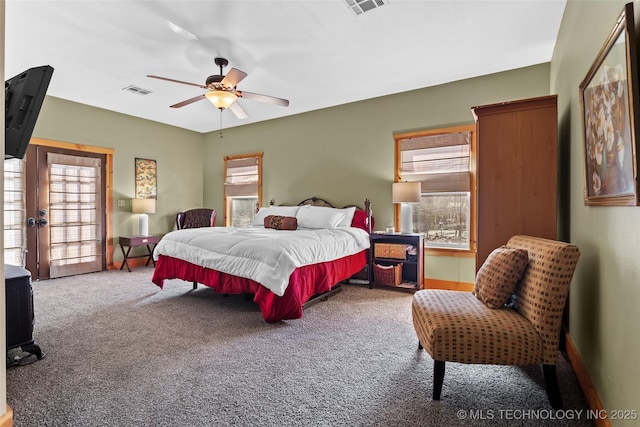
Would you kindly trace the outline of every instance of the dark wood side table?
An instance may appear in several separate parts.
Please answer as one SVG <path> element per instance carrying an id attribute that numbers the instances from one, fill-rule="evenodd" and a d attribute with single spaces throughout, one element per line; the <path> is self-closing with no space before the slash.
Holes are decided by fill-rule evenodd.
<path id="1" fill-rule="evenodd" d="M 391 287 L 402 290 L 414 291 L 423 289 L 424 271 L 424 265 L 423 236 L 420 234 L 371 234 L 370 237 L 371 246 L 370 251 L 371 255 L 370 259 L 369 280 L 370 288 L 374 285 Z M 402 263 L 401 279 L 400 283 L 390 284 L 376 281 L 376 264 L 382 266 L 395 266 Z"/>
<path id="2" fill-rule="evenodd" d="M 124 258 L 120 268 L 121 271 L 126 264 L 129 273 L 132 271 L 128 261 L 134 258 L 147 258 L 146 265 L 147 267 L 151 261 L 155 267 L 155 262 L 152 257 L 155 247 L 159 241 L 159 237 L 154 235 L 149 236 L 139 236 L 119 237 L 119 244 Z M 137 255 L 133 256 L 129 255 L 132 248 L 141 246 L 147 246 L 148 254 Z M 128 247 L 125 253 L 124 247 Z"/>

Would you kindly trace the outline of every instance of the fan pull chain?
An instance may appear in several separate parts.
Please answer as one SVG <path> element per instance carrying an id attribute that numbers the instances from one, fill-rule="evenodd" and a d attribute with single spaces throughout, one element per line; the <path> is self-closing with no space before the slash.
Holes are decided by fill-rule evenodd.
<path id="1" fill-rule="evenodd" d="M 220 121 L 219 138 L 221 139 L 223 138 L 222 129 L 223 123 L 223 109 L 219 109 L 220 113 Z"/>

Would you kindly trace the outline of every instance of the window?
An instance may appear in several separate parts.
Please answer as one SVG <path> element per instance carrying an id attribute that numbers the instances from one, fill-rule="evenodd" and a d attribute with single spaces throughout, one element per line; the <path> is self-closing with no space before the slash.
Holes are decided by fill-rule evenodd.
<path id="1" fill-rule="evenodd" d="M 472 219 L 472 185 L 473 181 L 471 163 L 475 126 L 471 125 L 459 127 L 427 131 L 396 136 L 397 170 L 397 181 L 421 182 L 421 201 L 409 205 L 412 215 L 414 232 L 423 234 L 426 248 L 443 248 L 463 250 L 473 250 L 474 225 Z"/>
<path id="2" fill-rule="evenodd" d="M 261 181 L 262 169 L 262 153 L 251 154 L 225 157 L 225 179 L 224 186 L 225 208 L 225 226 L 240 227 L 250 225 L 256 213 L 256 207 L 261 205 L 262 199 L 261 191 L 262 185 Z"/>
<path id="3" fill-rule="evenodd" d="M 25 160 L 13 158 L 5 160 L 4 165 L 4 263 L 24 267 L 25 265 L 26 241 L 25 173 Z"/>

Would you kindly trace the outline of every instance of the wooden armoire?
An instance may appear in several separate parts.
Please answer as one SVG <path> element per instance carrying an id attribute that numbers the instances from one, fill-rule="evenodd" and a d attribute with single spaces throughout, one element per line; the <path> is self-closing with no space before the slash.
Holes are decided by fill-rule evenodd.
<path id="1" fill-rule="evenodd" d="M 512 235 L 523 234 L 557 240 L 558 145 L 557 138 L 558 127 L 557 106 L 557 95 L 553 95 L 482 106 L 473 107 L 472 111 L 476 122 L 476 198 L 477 214 L 476 237 L 477 248 L 476 261 L 476 271 L 480 268 L 487 257 L 494 249 L 506 243 Z"/>

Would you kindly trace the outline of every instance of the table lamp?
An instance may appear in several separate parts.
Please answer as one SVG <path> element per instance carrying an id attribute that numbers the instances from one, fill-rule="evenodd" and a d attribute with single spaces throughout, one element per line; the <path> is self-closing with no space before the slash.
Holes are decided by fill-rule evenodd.
<path id="1" fill-rule="evenodd" d="M 149 236 L 148 227 L 148 213 L 155 213 L 155 199 L 132 199 L 132 213 L 139 213 L 139 236 Z"/>
<path id="2" fill-rule="evenodd" d="M 392 195 L 393 203 L 397 203 L 400 204 L 401 218 L 401 233 L 405 234 L 413 232 L 412 213 L 412 207 L 406 203 L 417 202 L 421 201 L 421 182 L 396 182 L 392 184 Z"/>

